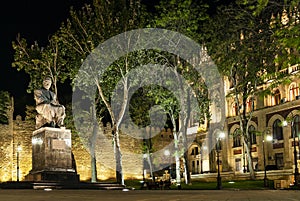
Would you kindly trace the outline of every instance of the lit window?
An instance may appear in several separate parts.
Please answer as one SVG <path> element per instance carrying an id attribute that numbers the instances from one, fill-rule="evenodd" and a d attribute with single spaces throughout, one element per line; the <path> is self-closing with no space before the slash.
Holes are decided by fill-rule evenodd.
<path id="1" fill-rule="evenodd" d="M 257 142 L 256 141 L 256 137 L 255 128 L 252 124 L 248 129 L 249 134 L 250 138 L 251 145 L 252 144 L 256 144 Z"/>
<path id="2" fill-rule="evenodd" d="M 277 89 L 274 94 L 274 104 L 276 105 L 280 104 L 281 99 L 281 95 L 279 90 Z"/>
<path id="3" fill-rule="evenodd" d="M 298 137 L 300 133 L 300 119 L 299 115 L 296 115 L 293 120 L 294 130 L 294 132 L 291 132 L 291 138 L 295 137 L 293 135 L 294 133 L 296 138 L 297 137 Z"/>
<path id="4" fill-rule="evenodd" d="M 289 90 L 289 100 L 291 101 L 296 99 L 296 96 L 300 95 L 299 94 L 299 87 L 294 83 L 290 85 Z"/>
<path id="5" fill-rule="evenodd" d="M 241 137 L 239 131 L 239 129 L 235 129 L 234 133 L 233 134 L 233 147 L 240 147 L 241 145 Z"/>
<path id="6" fill-rule="evenodd" d="M 234 102 L 232 105 L 232 116 L 237 116 L 238 114 L 238 108 L 236 103 Z"/>
<path id="7" fill-rule="evenodd" d="M 247 112 L 250 112 L 254 110 L 254 103 L 253 98 L 249 98 L 247 102 L 247 107 L 246 105 L 247 109 Z"/>

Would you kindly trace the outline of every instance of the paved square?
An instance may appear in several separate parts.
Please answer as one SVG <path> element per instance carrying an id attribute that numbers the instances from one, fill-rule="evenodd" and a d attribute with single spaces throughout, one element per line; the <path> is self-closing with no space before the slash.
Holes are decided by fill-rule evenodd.
<path id="1" fill-rule="evenodd" d="M 97 201 L 101 200 L 106 201 L 174 201 L 215 201 L 224 200 L 245 201 L 243 200 L 252 201 L 300 201 L 300 191 L 290 190 L 242 190 L 238 191 L 228 190 L 178 190 L 137 190 L 133 191 L 109 190 L 53 190 L 49 191 L 41 190 L 8 190 L 0 189 L 0 201 Z"/>

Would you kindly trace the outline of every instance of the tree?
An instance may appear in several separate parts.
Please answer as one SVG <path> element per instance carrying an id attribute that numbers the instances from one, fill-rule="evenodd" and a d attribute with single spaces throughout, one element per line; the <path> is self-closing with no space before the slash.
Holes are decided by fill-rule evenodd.
<path id="1" fill-rule="evenodd" d="M 283 68 L 286 68 L 290 66 L 298 65 L 300 62 L 300 41 L 299 37 L 300 29 L 300 23 L 299 8 L 300 4 L 299 1 L 290 2 L 283 11 L 277 15 L 273 16 L 274 20 L 273 26 L 278 27 L 274 33 L 274 37 L 278 48 L 278 54 L 276 59 L 276 63 Z"/>
<path id="2" fill-rule="evenodd" d="M 74 79 L 73 83 L 77 83 L 82 81 L 74 78 L 77 73 L 79 68 L 86 57 L 92 53 L 97 53 L 93 52 L 98 45 L 113 36 L 138 27 L 141 21 L 141 17 L 140 13 L 142 9 L 138 0 L 126 1 L 113 1 L 95 0 L 92 5 L 87 5 L 81 10 L 77 12 L 71 9 L 71 17 L 67 21 L 60 29 L 60 34 L 63 46 L 69 52 L 68 65 L 72 65 L 73 69 L 70 73 L 71 75 L 71 79 Z M 113 143 L 115 152 L 116 166 L 116 177 L 118 183 L 124 184 L 124 181 L 122 167 L 122 157 L 119 139 L 119 131 L 123 116 L 128 103 L 128 92 L 130 85 L 126 76 L 130 69 L 139 64 L 125 56 L 112 64 L 106 72 L 101 72 L 103 77 L 94 77 L 94 80 L 88 80 L 80 90 L 85 90 L 87 86 L 96 86 L 99 100 L 95 105 L 95 107 L 100 107 L 100 103 L 104 105 L 108 113 L 112 123 L 113 131 Z M 121 95 L 122 99 L 120 109 L 118 114 L 115 114 L 111 105 L 110 101 L 113 95 L 112 91 L 120 79 L 124 90 Z M 94 61 L 97 63 L 102 61 Z"/>
<path id="3" fill-rule="evenodd" d="M 150 114 L 152 108 L 155 107 L 156 102 L 155 101 L 155 97 L 149 94 L 154 91 L 152 89 L 155 87 L 151 85 L 150 86 L 146 85 L 148 86 L 143 86 L 136 91 L 132 96 L 129 103 L 129 118 L 131 118 L 134 124 L 138 126 L 140 128 L 144 128 L 142 149 L 143 157 L 143 164 L 145 167 L 145 162 L 147 162 L 152 180 L 154 183 L 155 179 L 154 170 L 153 166 L 154 166 L 153 162 L 152 153 L 156 151 L 153 146 L 154 146 L 152 138 L 152 130 L 154 129 L 151 127 L 156 125 L 152 125 Z M 165 114 L 161 114 L 162 117 Z M 125 122 L 128 119 L 124 119 Z"/>
<path id="4" fill-rule="evenodd" d="M 274 31 L 274 27 L 270 26 L 272 14 L 279 8 L 273 6 L 270 2 L 264 5 L 265 1 L 238 1 L 227 6 L 220 7 L 216 15 L 209 20 L 206 31 L 207 37 L 205 41 L 210 55 L 224 76 L 227 77 L 232 85 L 233 90 L 229 95 L 235 104 L 240 127 L 239 134 L 243 137 L 243 141 L 247 153 L 251 153 L 251 147 L 250 136 L 248 130 L 250 121 L 252 120 L 255 99 L 262 95 L 270 94 L 271 89 L 279 83 L 282 75 L 278 72 L 274 61 L 276 53 L 276 48 L 272 34 Z M 255 178 L 252 162 L 251 154 L 247 154 L 248 165 L 251 179 Z M 276 76 L 277 81 L 270 85 L 267 85 L 268 76 Z M 258 87 L 263 85 L 268 87 L 264 89 Z"/>
<path id="5" fill-rule="evenodd" d="M 36 40 L 30 47 L 27 43 L 26 39 L 22 38 L 18 33 L 16 40 L 11 43 L 15 52 L 14 55 L 14 60 L 11 67 L 16 67 L 19 71 L 23 70 L 30 76 L 30 80 L 27 92 L 30 93 L 35 89 L 41 85 L 41 81 L 45 75 L 51 77 L 54 89 L 54 93 L 58 96 L 58 83 L 64 83 L 68 76 L 69 70 L 67 69 L 65 57 L 66 57 L 66 53 L 62 47 L 60 40 L 56 34 L 52 35 L 49 39 L 46 47 L 40 47 Z"/>
<path id="6" fill-rule="evenodd" d="M 160 28 L 164 28 L 181 33 L 189 37 L 197 42 L 201 41 L 202 37 L 200 29 L 202 28 L 203 22 L 208 19 L 208 4 L 202 1 L 184 0 L 173 0 L 169 1 L 160 1 L 160 4 L 156 6 L 156 13 L 153 22 L 152 21 L 153 26 Z M 189 121 L 191 109 L 189 103 L 190 96 L 192 95 L 188 88 L 185 88 L 183 83 L 179 86 L 180 101 L 181 109 L 179 113 L 179 118 L 181 127 L 179 128 L 179 132 L 182 137 L 176 136 L 176 129 L 174 132 L 174 139 L 182 139 L 183 147 L 184 159 L 185 179 L 186 183 L 190 183 L 190 179 L 188 159 L 187 153 L 188 148 L 187 145 L 187 124 Z M 195 85 L 197 83 L 203 83 L 203 81 L 198 82 L 199 80 L 193 80 L 192 77 L 195 74 L 188 72 L 189 68 L 187 61 L 183 61 L 177 56 L 173 56 L 168 59 L 167 63 L 173 68 L 173 71 L 179 82 L 183 81 L 180 77 L 185 71 L 185 78 Z M 203 94 L 196 94 L 196 97 L 204 97 Z M 177 170 L 179 167 L 179 162 L 177 159 Z M 194 89 L 198 89 L 195 86 Z M 203 87 L 204 85 L 200 86 Z"/>

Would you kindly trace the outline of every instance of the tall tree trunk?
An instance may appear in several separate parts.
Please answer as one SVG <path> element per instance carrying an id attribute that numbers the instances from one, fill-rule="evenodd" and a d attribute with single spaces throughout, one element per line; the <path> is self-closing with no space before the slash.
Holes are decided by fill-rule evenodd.
<path id="1" fill-rule="evenodd" d="M 191 179 L 189 163 L 188 153 L 187 132 L 188 123 L 190 119 L 191 108 L 190 107 L 190 92 L 188 88 L 187 90 L 187 101 L 185 115 L 184 114 L 185 118 L 183 121 L 184 122 L 183 131 L 183 139 L 184 153 L 184 157 L 185 175 L 185 180 L 186 184 L 190 184 L 191 183 Z"/>
<path id="2" fill-rule="evenodd" d="M 153 168 L 151 153 L 152 151 L 152 144 L 151 140 L 152 136 L 152 129 L 151 131 L 152 127 L 151 126 L 149 127 L 150 126 L 146 127 L 146 129 L 147 137 L 143 140 L 145 140 L 146 151 L 145 153 L 147 157 L 145 157 L 145 158 L 147 162 L 150 173 L 150 175 L 152 179 L 152 181 L 155 181 L 155 178 Z"/>
<path id="3" fill-rule="evenodd" d="M 181 182 L 180 167 L 180 162 L 179 151 L 178 140 L 178 136 L 176 132 L 177 131 L 173 131 L 174 133 L 174 137 L 175 153 L 175 162 L 176 166 L 175 170 L 176 174 L 176 184 L 179 189 L 181 189 Z"/>
<path id="4" fill-rule="evenodd" d="M 155 182 L 155 176 L 153 170 L 152 159 L 150 151 L 148 149 L 147 158 L 147 159 L 149 166 L 151 177 L 153 182 Z"/>
<path id="5" fill-rule="evenodd" d="M 247 159 L 250 177 L 251 180 L 253 180 L 255 179 L 255 175 L 254 170 L 252 164 L 252 158 L 250 153 L 251 145 L 250 139 L 248 131 L 248 121 L 252 120 L 251 119 L 251 115 L 247 120 L 246 111 L 246 109 L 247 99 L 243 99 L 243 106 L 242 121 L 242 125 L 241 132 L 244 138 L 244 144 L 246 149 L 247 155 Z"/>
<path id="6" fill-rule="evenodd" d="M 184 117 L 186 118 L 183 120 L 181 120 L 183 126 L 181 128 L 182 132 L 183 146 L 183 161 L 185 176 L 185 182 L 186 184 L 190 184 L 191 182 L 190 170 L 189 165 L 188 150 L 187 137 L 187 133 L 188 117 Z"/>
<path id="7" fill-rule="evenodd" d="M 255 180 L 255 174 L 252 161 L 251 150 L 250 151 L 251 147 L 251 143 L 248 141 L 246 148 L 247 153 L 248 165 L 250 175 L 250 179 L 253 180 Z"/>
<path id="8" fill-rule="evenodd" d="M 95 154 L 91 154 L 91 182 L 93 183 L 97 182 L 97 172 L 96 159 Z"/>
<path id="9" fill-rule="evenodd" d="M 124 185 L 124 179 L 122 165 L 122 155 L 119 140 L 119 130 L 117 127 L 114 132 L 114 148 L 116 164 L 116 180 L 118 184 Z"/>
<path id="10" fill-rule="evenodd" d="M 90 145 L 91 163 L 91 182 L 97 182 L 97 172 L 96 157 L 96 153 L 95 149 L 96 149 L 95 143 L 96 145 L 96 140 L 98 132 L 98 124 L 97 119 L 95 106 L 93 107 L 92 108 L 93 124 L 94 124 L 93 127 L 92 135 L 90 139 Z"/>

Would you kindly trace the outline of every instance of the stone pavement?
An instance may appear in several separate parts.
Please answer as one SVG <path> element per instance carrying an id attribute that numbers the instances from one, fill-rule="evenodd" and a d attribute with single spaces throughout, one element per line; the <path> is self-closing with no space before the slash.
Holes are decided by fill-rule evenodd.
<path id="1" fill-rule="evenodd" d="M 131 190 L 127 191 L 117 190 L 53 190 L 49 191 L 41 190 L 24 190 L 18 189 L 12 190 L 0 189 L 0 201 L 102 201 L 154 201 L 221 201 L 225 200 L 242 201 L 296 201 L 300 200 L 300 190 L 242 190 L 238 191 L 230 190 L 157 190 Z"/>

